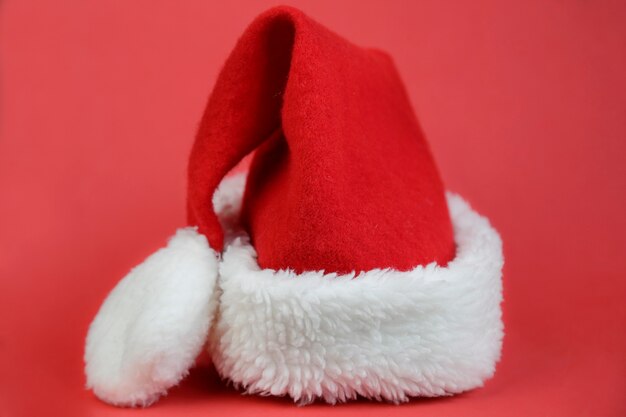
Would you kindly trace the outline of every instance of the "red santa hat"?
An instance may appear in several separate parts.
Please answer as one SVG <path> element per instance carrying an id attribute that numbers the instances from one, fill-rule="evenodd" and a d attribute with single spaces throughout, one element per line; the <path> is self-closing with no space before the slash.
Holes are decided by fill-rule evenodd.
<path id="1" fill-rule="evenodd" d="M 89 329 L 85 356 L 88 385 L 102 400 L 119 405 L 148 405 L 180 381 L 205 345 L 220 375 L 250 393 L 286 395 L 303 404 L 319 398 L 331 403 L 361 397 L 394 402 L 406 401 L 409 397 L 450 395 L 477 387 L 494 373 L 503 334 L 500 309 L 502 253 L 500 237 L 490 224 L 458 196 L 446 192 L 428 146 L 391 58 L 382 51 L 357 47 L 293 8 L 279 7 L 260 15 L 244 33 L 222 69 L 206 109 L 189 161 L 188 202 L 189 227 L 179 230 L 166 246 L 130 272 L 109 295 Z M 248 173 L 227 178 L 226 174 L 249 153 L 255 152 Z"/>

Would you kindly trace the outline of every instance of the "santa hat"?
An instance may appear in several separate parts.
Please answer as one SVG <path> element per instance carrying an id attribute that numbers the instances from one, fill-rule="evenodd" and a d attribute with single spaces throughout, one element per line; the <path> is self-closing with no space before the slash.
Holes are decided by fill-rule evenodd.
<path id="1" fill-rule="evenodd" d="M 243 34 L 220 74 L 204 114 L 189 162 L 188 203 L 189 227 L 179 230 L 167 245 L 130 272 L 109 295 L 89 329 L 85 355 L 88 386 L 104 401 L 119 405 L 148 405 L 181 380 L 205 346 L 221 376 L 249 393 L 287 395 L 304 404 L 319 398 L 331 403 L 362 397 L 401 403 L 410 397 L 450 395 L 480 386 L 493 374 L 500 352 L 503 329 L 500 313 L 502 253 L 500 237 L 490 224 L 457 195 L 446 193 L 436 166 L 391 58 L 382 51 L 357 47 L 292 8 L 278 7 L 259 16 Z M 250 152 L 255 152 L 248 174 L 225 176 Z"/>

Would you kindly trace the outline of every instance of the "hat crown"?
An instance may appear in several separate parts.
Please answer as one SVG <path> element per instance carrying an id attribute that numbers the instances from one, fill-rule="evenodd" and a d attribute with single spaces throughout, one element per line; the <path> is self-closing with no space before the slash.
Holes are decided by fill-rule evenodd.
<path id="1" fill-rule="evenodd" d="M 454 257 L 455 247 L 442 181 L 393 62 L 385 53 L 355 46 L 292 8 L 279 7 L 260 15 L 247 29 L 226 62 L 207 105 L 190 159 L 188 193 L 189 222 L 205 234 L 214 250 L 222 250 L 223 233 L 210 201 L 222 178 L 248 153 L 255 151 L 248 177 L 241 216 L 257 252 L 259 265 L 265 268 L 301 271 L 320 270 L 339 273 L 385 268 L 404 270 L 434 262 L 445 264 Z"/>

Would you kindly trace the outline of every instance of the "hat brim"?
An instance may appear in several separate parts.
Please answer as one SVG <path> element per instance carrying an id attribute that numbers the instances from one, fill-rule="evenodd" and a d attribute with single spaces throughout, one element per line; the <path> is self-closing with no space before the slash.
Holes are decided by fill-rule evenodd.
<path id="1" fill-rule="evenodd" d="M 223 181 L 215 197 L 216 210 L 223 213 L 222 220 L 229 233 L 219 272 L 220 305 L 210 345 L 214 363 L 220 374 L 248 392 L 266 395 L 288 395 L 298 402 L 307 403 L 319 398 L 331 403 L 340 402 L 360 396 L 400 403 L 414 396 L 438 396 L 454 394 L 481 386 L 493 374 L 500 355 L 503 333 L 500 304 L 502 299 L 501 273 L 503 262 L 501 239 L 488 220 L 474 211 L 460 196 L 448 193 L 447 198 L 453 224 L 457 250 L 456 257 L 444 267 L 432 264 L 404 272 L 387 269 L 344 275 L 262 269 L 257 263 L 255 250 L 233 214 L 240 204 L 245 178 L 241 175 Z"/>
<path id="2" fill-rule="evenodd" d="M 209 246 L 205 237 L 192 228 L 179 229 L 169 241 L 167 247 L 160 249 L 135 268 L 119 282 L 107 297 L 90 326 L 86 342 L 85 356 L 87 385 L 103 401 L 120 406 L 146 406 L 154 402 L 172 386 L 177 384 L 187 373 L 205 344 L 217 305 L 215 286 L 217 281 L 218 256 Z"/>

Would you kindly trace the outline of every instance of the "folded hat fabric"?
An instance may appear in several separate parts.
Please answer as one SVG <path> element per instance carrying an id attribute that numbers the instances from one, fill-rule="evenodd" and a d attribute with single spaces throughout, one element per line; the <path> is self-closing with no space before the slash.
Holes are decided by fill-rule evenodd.
<path id="1" fill-rule="evenodd" d="M 441 179 L 392 60 L 383 52 L 357 47 L 293 9 L 274 9 L 260 17 L 246 30 L 225 64 L 209 101 L 189 162 L 189 224 L 196 225 L 217 251 L 222 249 L 221 230 L 211 206 L 211 197 L 224 175 L 252 150 L 256 150 L 246 189 L 242 218 L 251 233 L 261 266 L 274 269 L 315 270 L 345 272 L 387 267 L 404 270 L 435 261 L 443 265 L 454 257 L 454 242 Z"/>

